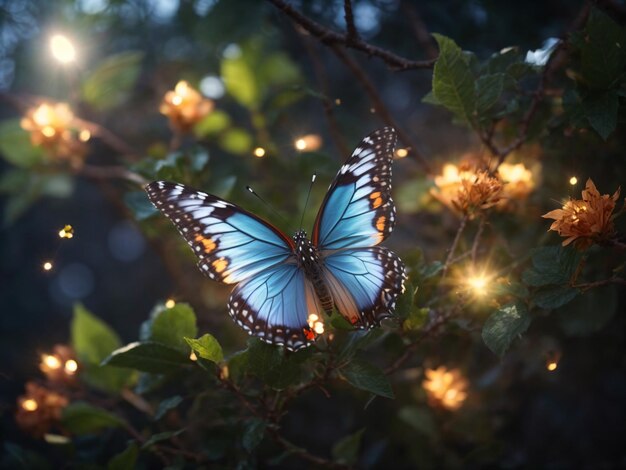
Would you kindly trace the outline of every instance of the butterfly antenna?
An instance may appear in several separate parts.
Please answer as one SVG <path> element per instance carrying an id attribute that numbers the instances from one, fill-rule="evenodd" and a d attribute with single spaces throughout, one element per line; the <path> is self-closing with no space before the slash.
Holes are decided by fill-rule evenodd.
<path id="1" fill-rule="evenodd" d="M 302 230 L 303 226 L 304 217 L 306 212 L 306 210 L 310 196 L 312 189 L 314 183 L 316 179 L 316 174 L 315 172 L 312 176 L 311 182 L 309 188 L 306 199 L 304 207 L 302 213 L 302 215 L 300 223 L 300 230 Z"/>
<path id="2" fill-rule="evenodd" d="M 270 204 L 257 193 L 250 186 L 246 186 L 246 189 L 257 198 L 276 215 L 280 218 L 283 222 L 288 223 L 288 222 L 284 216 L 283 216 Z"/>

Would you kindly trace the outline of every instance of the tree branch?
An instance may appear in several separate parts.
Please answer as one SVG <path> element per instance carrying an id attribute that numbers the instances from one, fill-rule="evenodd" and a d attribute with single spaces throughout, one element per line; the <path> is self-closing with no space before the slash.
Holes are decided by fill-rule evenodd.
<path id="1" fill-rule="evenodd" d="M 288 16 L 295 22 L 326 45 L 330 46 L 337 45 L 342 45 L 365 53 L 369 56 L 380 58 L 392 69 L 402 71 L 416 69 L 431 69 L 436 61 L 432 59 L 420 61 L 407 59 L 382 48 L 370 44 L 364 41 L 360 37 L 351 38 L 349 33 L 339 33 L 328 28 L 316 22 L 305 16 L 283 0 L 267 0 Z"/>
<path id="2" fill-rule="evenodd" d="M 347 30 L 347 34 L 346 38 L 347 44 L 350 44 L 360 40 L 360 37 L 356 28 L 353 15 L 352 6 L 351 0 L 344 0 L 344 17 L 346 22 Z"/>
<path id="3" fill-rule="evenodd" d="M 331 47 L 333 51 L 359 81 L 368 95 L 375 110 L 386 124 L 392 127 L 397 131 L 400 141 L 411 149 L 411 153 L 427 174 L 431 174 L 432 172 L 429 164 L 417 150 L 417 145 L 413 142 L 409 136 L 399 125 L 386 106 L 379 94 L 375 86 L 361 67 L 341 46 L 335 44 Z"/>

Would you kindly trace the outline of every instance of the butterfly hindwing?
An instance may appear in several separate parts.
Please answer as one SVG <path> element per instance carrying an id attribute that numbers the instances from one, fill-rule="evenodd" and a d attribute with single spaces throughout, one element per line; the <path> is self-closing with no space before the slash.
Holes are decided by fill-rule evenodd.
<path id="1" fill-rule="evenodd" d="M 237 283 L 284 261 L 293 255 L 292 241 L 286 237 L 279 231 L 252 214 L 236 206 L 217 197 L 176 183 L 157 181 L 147 185 L 146 190 L 150 199 L 174 224 L 199 259 L 199 268 L 212 279 L 228 284 Z"/>
<path id="2" fill-rule="evenodd" d="M 294 263 L 284 263 L 265 270 L 251 278 L 242 282 L 235 287 L 229 299 L 229 315 L 247 332 L 271 344 L 283 345 L 290 350 L 296 350 L 308 346 L 315 338 L 315 333 L 308 323 L 310 313 L 317 313 L 320 318 L 322 309 L 311 284 L 300 267 Z"/>
<path id="3" fill-rule="evenodd" d="M 353 326 L 360 328 L 370 328 L 379 325 L 382 319 L 391 315 L 394 309 L 397 298 L 404 290 L 404 283 L 406 276 L 403 264 L 399 257 L 385 247 L 375 246 L 376 247 L 347 249 L 336 251 L 325 258 L 324 267 L 324 279 L 332 295 L 338 310 Z"/>
<path id="4" fill-rule="evenodd" d="M 332 250 L 357 246 L 365 247 L 379 244 L 390 234 L 395 223 L 395 207 L 391 198 L 391 167 L 396 139 L 395 131 L 389 127 L 375 131 L 364 138 L 341 168 L 330 187 L 317 216 L 313 232 L 313 243 L 321 250 Z"/>

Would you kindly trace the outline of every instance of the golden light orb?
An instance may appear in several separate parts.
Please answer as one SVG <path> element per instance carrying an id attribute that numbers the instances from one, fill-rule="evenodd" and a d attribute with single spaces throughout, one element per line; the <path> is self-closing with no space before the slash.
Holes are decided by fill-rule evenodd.
<path id="1" fill-rule="evenodd" d="M 54 34 L 50 39 L 49 44 L 51 52 L 54 58 L 61 63 L 65 64 L 72 62 L 76 60 L 76 50 L 72 42 L 66 36 L 59 34 Z"/>
<path id="2" fill-rule="evenodd" d="M 468 286 L 472 289 L 475 294 L 481 296 L 485 295 L 487 293 L 488 279 L 483 275 L 476 276 L 468 277 L 467 282 Z"/>
<path id="3" fill-rule="evenodd" d="M 82 142 L 86 142 L 90 140 L 91 136 L 91 132 L 87 129 L 82 129 L 79 134 L 79 138 Z"/>
<path id="4" fill-rule="evenodd" d="M 572 176 L 569 180 L 569 184 L 573 186 L 577 184 L 578 182 L 578 180 L 576 176 Z"/>
<path id="5" fill-rule="evenodd" d="M 176 304 L 175 300 L 171 298 L 170 298 L 166 300 L 164 306 L 169 309 L 173 308 Z"/>
<path id="6" fill-rule="evenodd" d="M 395 152 L 396 157 L 399 158 L 404 158 L 408 156 L 408 149 L 404 148 L 398 148 Z"/>
<path id="7" fill-rule="evenodd" d="M 71 359 L 65 362 L 64 370 L 68 375 L 72 375 L 75 374 L 78 369 L 78 364 L 75 360 Z"/>
<path id="8" fill-rule="evenodd" d="M 24 410 L 31 412 L 32 412 L 37 410 L 39 406 L 36 400 L 32 399 L 26 399 L 22 401 L 21 406 Z"/>
<path id="9" fill-rule="evenodd" d="M 53 266 L 52 262 L 48 261 L 45 261 L 42 266 L 45 271 L 49 271 L 52 270 Z"/>
<path id="10" fill-rule="evenodd" d="M 57 356 L 53 355 L 44 355 L 42 358 L 42 362 L 50 369 L 59 369 L 61 366 L 61 362 Z"/>
<path id="11" fill-rule="evenodd" d="M 549 361 L 546 366 L 547 370 L 551 372 L 557 369 L 558 365 L 559 364 L 555 361 Z"/>
<path id="12" fill-rule="evenodd" d="M 265 156 L 266 152 L 264 148 L 262 147 L 258 147 L 253 150 L 253 155 L 256 157 L 260 158 Z"/>

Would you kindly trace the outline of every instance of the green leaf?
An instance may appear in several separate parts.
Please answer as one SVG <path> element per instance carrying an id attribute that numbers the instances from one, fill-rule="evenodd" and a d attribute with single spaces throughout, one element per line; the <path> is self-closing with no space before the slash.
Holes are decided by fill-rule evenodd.
<path id="1" fill-rule="evenodd" d="M 260 102 L 260 94 L 254 71 L 253 71 L 248 62 L 248 56 L 243 53 L 236 57 L 223 59 L 221 65 L 221 73 L 227 92 L 242 105 L 250 109 L 257 108 Z"/>
<path id="2" fill-rule="evenodd" d="M 111 109 L 121 104 L 127 100 L 129 94 L 139 75 L 143 53 L 135 51 L 128 51 L 105 58 L 100 64 L 84 81 L 82 85 L 82 96 L 85 102 L 100 111 Z"/>
<path id="3" fill-rule="evenodd" d="M 71 332 L 72 346 L 81 364 L 82 371 L 80 377 L 93 387 L 112 392 L 116 392 L 122 389 L 129 381 L 132 374 L 128 371 L 107 367 L 101 367 L 101 363 L 107 356 L 121 345 L 120 339 L 112 329 L 80 304 L 75 304 L 74 309 L 74 314 L 71 326 Z"/>
<path id="4" fill-rule="evenodd" d="M 529 296 L 529 291 L 527 287 L 523 284 L 513 281 L 504 280 L 494 283 L 490 288 L 491 293 L 495 296 L 513 296 L 522 299 L 527 299 Z"/>
<path id="5" fill-rule="evenodd" d="M 246 423 L 246 424 L 242 439 L 243 446 L 249 453 L 259 446 L 263 439 L 267 425 L 263 419 L 259 418 L 253 418 Z"/>
<path id="6" fill-rule="evenodd" d="M 197 333 L 196 316 L 194 311 L 190 305 L 186 303 L 176 303 L 174 307 L 157 310 L 150 324 L 150 340 L 164 344 L 188 353 L 189 350 L 187 345 L 188 341 L 186 337 L 194 337 Z"/>
<path id="7" fill-rule="evenodd" d="M 228 127 L 230 126 L 231 122 L 230 116 L 225 112 L 221 110 L 214 110 L 194 126 L 194 133 L 196 137 L 203 138 L 220 133 Z"/>
<path id="8" fill-rule="evenodd" d="M 498 102 L 503 90 L 505 76 L 502 72 L 489 75 L 484 75 L 478 78 L 476 82 L 477 111 L 480 115 L 486 112 Z"/>
<path id="9" fill-rule="evenodd" d="M 158 213 L 158 211 L 150 201 L 145 191 L 132 191 L 124 194 L 123 199 L 134 215 L 135 219 L 139 221 L 144 220 Z"/>
<path id="10" fill-rule="evenodd" d="M 268 344 L 259 340 L 252 340 L 248 349 L 248 368 L 249 372 L 256 376 L 272 388 L 280 390 L 298 382 L 301 378 L 301 369 L 300 364 L 305 358 L 309 356 L 310 352 L 305 350 L 293 353 L 288 353 L 282 348 Z"/>
<path id="11" fill-rule="evenodd" d="M 153 435 L 142 445 L 141 449 L 143 450 L 147 449 L 160 442 L 166 441 L 183 433 L 186 429 L 182 429 L 175 431 L 169 431 L 158 433 Z"/>
<path id="12" fill-rule="evenodd" d="M 420 276 L 424 279 L 428 279 L 434 277 L 438 275 L 442 272 L 444 265 L 441 261 L 435 261 L 431 263 L 424 265 L 420 267 Z"/>
<path id="13" fill-rule="evenodd" d="M 406 406 L 401 408 L 398 414 L 399 418 L 423 435 L 431 437 L 435 435 L 436 431 L 436 423 L 431 411 L 427 407 L 410 406 Z"/>
<path id="14" fill-rule="evenodd" d="M 483 326 L 482 337 L 485 343 L 490 350 L 499 356 L 502 357 L 507 350 L 514 339 L 526 331 L 531 322 L 531 318 L 525 305 L 520 303 L 515 304 L 508 304 L 495 311 L 487 320 Z"/>
<path id="15" fill-rule="evenodd" d="M 432 90 L 431 90 L 421 99 L 422 103 L 440 106 L 442 105 L 435 97 L 435 96 Z"/>
<path id="16" fill-rule="evenodd" d="M 0 123 L 0 153 L 4 159 L 13 165 L 24 168 L 29 168 L 43 160 L 44 154 L 41 147 L 36 147 L 31 144 L 29 133 L 21 128 L 19 118 L 5 120 Z"/>
<path id="17" fill-rule="evenodd" d="M 218 341 L 211 335 L 207 333 L 197 339 L 185 337 L 184 339 L 190 348 L 191 347 L 199 357 L 213 362 L 217 364 L 222 362 L 224 358 L 222 348 Z"/>
<path id="18" fill-rule="evenodd" d="M 333 459 L 339 463 L 351 466 L 357 462 L 363 434 L 365 431 L 365 427 L 356 432 L 345 437 L 336 443 L 332 450 Z"/>
<path id="19" fill-rule="evenodd" d="M 346 344 L 339 355 L 339 359 L 343 360 L 351 357 L 357 352 L 368 348 L 386 334 L 382 329 L 372 329 L 370 330 L 358 330 L 351 333 Z"/>
<path id="20" fill-rule="evenodd" d="M 439 46 L 439 56 L 435 64 L 433 73 L 432 86 L 434 98 L 461 120 L 471 125 L 474 121 L 474 115 L 476 107 L 476 94 L 473 76 L 469 64 L 465 61 L 460 47 L 451 39 L 439 34 L 433 34 Z"/>
<path id="21" fill-rule="evenodd" d="M 396 315 L 400 318 L 405 318 L 409 316 L 412 312 L 413 308 L 414 297 L 417 291 L 413 286 L 411 282 L 407 280 L 404 285 L 405 289 L 404 293 L 398 298 L 395 311 Z"/>
<path id="22" fill-rule="evenodd" d="M 253 142 L 250 134 L 246 130 L 239 128 L 231 128 L 220 136 L 220 144 L 223 149 L 228 152 L 239 155 L 243 155 L 248 154 L 251 150 Z"/>
<path id="23" fill-rule="evenodd" d="M 175 396 L 165 399 L 159 403 L 158 407 L 155 413 L 154 418 L 155 420 L 159 420 L 165 416 L 167 412 L 177 407 L 184 399 L 179 395 L 175 395 Z"/>
<path id="24" fill-rule="evenodd" d="M 189 357 L 178 350 L 162 344 L 154 342 L 134 342 L 112 352 L 103 362 L 104 365 L 135 369 L 141 371 L 161 374 L 175 371 L 181 367 L 190 364 Z"/>
<path id="25" fill-rule="evenodd" d="M 356 388 L 367 391 L 380 396 L 388 398 L 394 398 L 394 394 L 390 384 L 384 373 L 378 368 L 367 361 L 358 358 L 351 361 L 339 370 L 344 379 Z"/>
<path id="26" fill-rule="evenodd" d="M 430 310 L 427 308 L 417 308 L 412 310 L 408 317 L 404 321 L 402 325 L 404 331 L 419 331 L 423 326 L 427 320 Z"/>
<path id="27" fill-rule="evenodd" d="M 107 428 L 124 426 L 124 420 L 106 410 L 89 404 L 85 402 L 73 402 L 63 409 L 61 421 L 62 425 L 71 432 L 78 435 L 92 434 Z"/>
<path id="28" fill-rule="evenodd" d="M 235 353 L 229 357 L 227 363 L 229 376 L 232 381 L 237 382 L 241 380 L 244 376 L 248 368 L 248 361 L 249 357 L 248 350 L 240 351 Z"/>
<path id="29" fill-rule="evenodd" d="M 592 128 L 606 141 L 609 136 L 613 133 L 616 128 L 618 117 L 619 97 L 616 90 L 610 90 L 599 94 L 592 94 L 584 98 L 582 104 L 584 113 Z"/>
<path id="30" fill-rule="evenodd" d="M 297 64 L 289 58 L 286 54 L 278 52 L 269 55 L 265 55 L 259 66 L 257 71 L 259 79 L 265 86 L 283 86 L 304 81 Z"/>
<path id="31" fill-rule="evenodd" d="M 534 302 L 540 307 L 546 309 L 552 309 L 560 307 L 572 301 L 579 293 L 579 291 L 567 285 L 560 285 L 556 286 L 549 286 L 543 287 L 534 292 L 533 297 Z"/>
<path id="32" fill-rule="evenodd" d="M 139 448 L 135 442 L 131 442 L 125 450 L 113 456 L 109 461 L 107 465 L 107 470 L 134 470 L 136 467 L 136 463 L 139 453 Z"/>
<path id="33" fill-rule="evenodd" d="M 592 8 L 585 28 L 584 41 L 582 42 L 581 57 L 582 75 L 587 85 L 592 89 L 599 89 L 606 90 L 612 87 L 619 78 L 623 76 L 626 65 L 626 30 L 597 8 Z"/>
<path id="34" fill-rule="evenodd" d="M 613 286 L 604 286 L 584 292 L 576 302 L 570 304 L 566 307 L 559 308 L 556 312 L 558 322 L 560 327 L 565 334 L 569 336 L 586 336 L 597 332 L 603 329 L 610 321 L 618 310 L 619 301 L 618 290 Z"/>
<path id="35" fill-rule="evenodd" d="M 522 278 L 525 284 L 531 286 L 540 286 L 552 284 L 567 284 L 575 272 L 582 258 L 582 254 L 571 247 L 563 247 L 558 245 L 538 248 L 533 251 L 532 258 L 533 268 L 528 269 L 523 273 Z"/>

